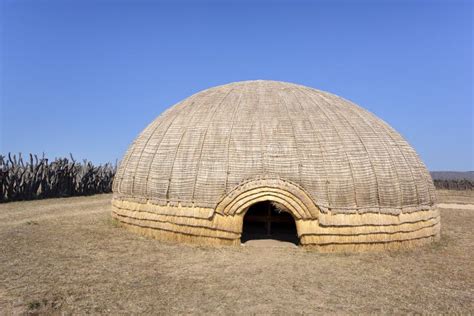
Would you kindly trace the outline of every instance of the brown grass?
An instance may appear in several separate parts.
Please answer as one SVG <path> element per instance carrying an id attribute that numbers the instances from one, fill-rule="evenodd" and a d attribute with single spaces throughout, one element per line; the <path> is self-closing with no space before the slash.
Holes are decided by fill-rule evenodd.
<path id="1" fill-rule="evenodd" d="M 98 196 L 11 203 L 0 205 L 0 314 L 103 313 L 109 314 L 124 313 L 130 314 L 145 313 L 253 314 L 376 313 L 468 313 L 474 311 L 474 233 L 474 209 L 457 209 L 441 210 L 442 232 L 441 242 L 404 252 L 345 254 L 322 254 L 291 247 L 225 247 L 215 248 L 163 243 L 131 233 L 119 227 L 110 217 L 110 195 Z M 443 192 L 443 201 L 456 202 L 456 198 L 450 198 L 449 193 Z"/>
<path id="2" fill-rule="evenodd" d="M 441 203 L 451 203 L 470 204 L 474 204 L 474 191 L 470 190 L 438 190 L 436 191 L 438 202 Z"/>

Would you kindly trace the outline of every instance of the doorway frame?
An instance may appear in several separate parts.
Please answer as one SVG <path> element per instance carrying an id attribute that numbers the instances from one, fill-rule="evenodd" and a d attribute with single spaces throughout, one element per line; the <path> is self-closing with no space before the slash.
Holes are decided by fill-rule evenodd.
<path id="1" fill-rule="evenodd" d="M 302 230 L 300 226 L 304 220 L 318 220 L 320 211 L 308 193 L 300 186 L 287 180 L 270 178 L 254 179 L 246 181 L 236 186 L 218 202 L 215 212 L 221 215 L 236 217 L 240 219 L 240 234 L 242 234 L 243 228 L 243 218 L 250 206 L 256 203 L 266 201 L 279 203 L 286 208 L 295 221 L 298 238 L 300 239 Z"/>

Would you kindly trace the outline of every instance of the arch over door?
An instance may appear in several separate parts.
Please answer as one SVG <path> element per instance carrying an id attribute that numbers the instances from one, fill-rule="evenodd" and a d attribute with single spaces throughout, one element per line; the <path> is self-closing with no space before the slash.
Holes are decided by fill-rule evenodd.
<path id="1" fill-rule="evenodd" d="M 274 201 L 286 207 L 296 220 L 317 219 L 319 215 L 319 210 L 310 196 L 299 186 L 286 180 L 278 179 L 257 179 L 245 182 L 239 185 L 229 192 L 226 196 L 221 199 L 216 208 L 216 212 L 222 215 L 227 215 L 231 216 L 243 214 L 252 204 L 263 201 Z"/>

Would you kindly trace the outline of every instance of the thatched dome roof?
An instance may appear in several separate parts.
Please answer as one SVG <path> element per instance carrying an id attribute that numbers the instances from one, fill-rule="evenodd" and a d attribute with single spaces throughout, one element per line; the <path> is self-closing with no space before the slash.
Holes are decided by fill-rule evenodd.
<path id="1" fill-rule="evenodd" d="M 368 212 L 396 214 L 429 208 L 434 202 L 434 189 L 430 175 L 412 147 L 393 129 L 383 121 L 364 109 L 333 94 L 294 84 L 271 81 L 245 81 L 215 87 L 198 93 L 173 106 L 151 123 L 138 137 L 129 148 L 118 169 L 114 185 L 115 195 L 153 201 L 161 205 L 202 207 L 213 208 L 232 190 L 246 181 L 262 178 L 269 179 L 282 179 L 301 187 L 323 212 L 343 213 Z"/>

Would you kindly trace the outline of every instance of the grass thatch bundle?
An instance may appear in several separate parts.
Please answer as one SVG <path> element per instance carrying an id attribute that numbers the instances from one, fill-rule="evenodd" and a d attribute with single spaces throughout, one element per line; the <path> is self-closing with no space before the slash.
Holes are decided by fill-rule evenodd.
<path id="1" fill-rule="evenodd" d="M 439 214 L 435 207 L 435 191 L 430 174 L 411 146 L 392 128 L 372 114 L 348 101 L 328 93 L 298 85 L 269 81 L 251 81 L 230 84 L 209 89 L 194 95 L 167 110 L 141 133 L 128 150 L 118 170 L 114 183 L 113 216 L 132 229 L 161 239 L 213 244 L 239 244 L 245 215 L 251 206 L 267 200 L 277 209 L 291 214 L 295 222 L 300 243 L 325 251 L 401 248 L 428 242 L 439 237 Z"/>

